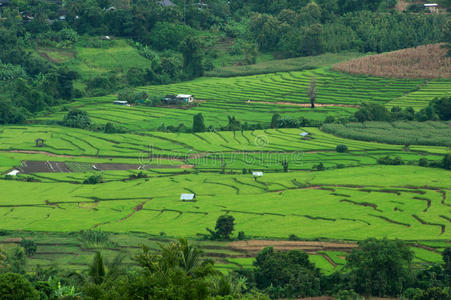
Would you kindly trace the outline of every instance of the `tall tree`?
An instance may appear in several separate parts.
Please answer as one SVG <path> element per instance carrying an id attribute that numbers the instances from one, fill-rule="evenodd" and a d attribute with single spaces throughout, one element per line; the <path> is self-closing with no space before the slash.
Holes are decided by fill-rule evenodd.
<path id="1" fill-rule="evenodd" d="M 201 256 L 202 252 L 199 247 L 189 244 L 186 238 L 178 240 L 179 251 L 180 255 L 180 265 L 184 270 L 190 276 L 194 275 L 197 269 L 201 263 Z"/>
<path id="2" fill-rule="evenodd" d="M 234 222 L 235 220 L 233 216 L 229 215 L 223 215 L 218 217 L 215 228 L 217 234 L 221 237 L 225 239 L 230 239 L 230 236 L 234 230 Z"/>
<path id="3" fill-rule="evenodd" d="M 8 300 L 13 300 L 17 299 L 26 300 L 37 300 L 41 299 L 38 293 L 30 282 L 23 276 L 19 274 L 11 273 L 6 273 L 4 274 L 0 274 L 0 293 L 1 299 Z"/>
<path id="4" fill-rule="evenodd" d="M 9 267 L 9 270 L 14 273 L 25 274 L 26 260 L 25 252 L 23 248 L 21 247 L 16 247 L 12 255 L 8 255 L 6 263 L 7 263 Z"/>
<path id="5" fill-rule="evenodd" d="M 205 126 L 204 119 L 202 113 L 199 113 L 193 116 L 193 132 L 204 132 L 205 130 Z"/>
<path id="6" fill-rule="evenodd" d="M 98 285 L 101 284 L 104 280 L 106 272 L 105 271 L 105 267 L 104 263 L 103 258 L 100 252 L 96 252 L 92 263 L 90 267 L 89 274 L 93 282 Z"/>
<path id="7" fill-rule="evenodd" d="M 188 78 L 193 78 L 197 77 L 202 76 L 204 71 L 202 62 L 203 56 L 203 46 L 199 38 L 192 35 L 188 35 L 182 43 L 181 47 L 182 49 L 184 61 L 184 71 Z"/>
<path id="8" fill-rule="evenodd" d="M 413 258 L 413 254 L 405 244 L 399 240 L 389 240 L 385 238 L 381 240 L 371 238 L 366 240 L 359 242 L 359 247 L 351 252 L 347 259 L 346 268 L 350 270 L 351 286 L 357 292 L 364 295 L 382 296 L 395 296 L 400 294 L 408 284 L 411 278 L 411 263 Z"/>
<path id="9" fill-rule="evenodd" d="M 273 298 L 302 298 L 320 295 L 320 273 L 310 261 L 308 255 L 304 252 L 297 250 L 291 250 L 286 252 L 276 251 L 271 247 L 263 249 L 257 256 L 254 264 L 255 268 L 253 272 L 254 274 L 257 287 L 266 291 Z"/>
<path id="10" fill-rule="evenodd" d="M 321 24 L 314 24 L 308 27 L 307 27 L 305 31 L 304 36 L 302 47 L 302 55 L 307 56 L 316 55 L 320 54 L 324 52 L 323 31 L 323 28 Z"/>
<path id="11" fill-rule="evenodd" d="M 315 103 L 317 91 L 316 86 L 316 79 L 314 78 L 312 78 L 310 82 L 310 84 L 308 90 L 308 96 L 310 100 L 311 106 L 311 108 L 315 108 Z"/>
<path id="12" fill-rule="evenodd" d="M 279 126 L 280 121 L 281 117 L 280 114 L 276 113 L 274 114 L 273 114 L 271 122 L 271 128 L 278 128 Z"/>
<path id="13" fill-rule="evenodd" d="M 0 248 L 0 273 L 2 273 L 2 271 L 5 267 L 6 269 L 6 262 L 7 258 L 5 253 L 4 252 L 2 248 Z"/>

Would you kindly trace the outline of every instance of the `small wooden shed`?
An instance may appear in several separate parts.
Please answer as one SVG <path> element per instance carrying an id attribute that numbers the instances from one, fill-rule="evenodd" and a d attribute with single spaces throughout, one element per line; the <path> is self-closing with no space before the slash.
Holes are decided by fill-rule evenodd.
<path id="1" fill-rule="evenodd" d="M 41 138 L 37 138 L 35 141 L 36 145 L 36 147 L 43 147 L 45 143 L 45 140 Z"/>

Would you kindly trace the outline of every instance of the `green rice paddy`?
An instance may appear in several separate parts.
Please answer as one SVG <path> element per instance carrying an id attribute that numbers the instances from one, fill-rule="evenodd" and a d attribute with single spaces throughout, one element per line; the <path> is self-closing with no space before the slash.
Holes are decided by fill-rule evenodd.
<path id="1" fill-rule="evenodd" d="M 115 232 L 139 231 L 157 235 L 162 232 L 170 236 L 183 236 L 194 237 L 205 232 L 205 226 L 213 226 L 217 217 L 225 212 L 234 215 L 237 224 L 236 229 L 254 237 L 285 238 L 292 234 L 305 238 L 319 237 L 358 240 L 371 236 L 407 239 L 411 240 L 424 239 L 448 240 L 451 233 L 447 228 L 449 224 L 449 200 L 447 196 L 451 189 L 451 174 L 447 171 L 408 166 L 372 166 L 341 169 L 319 172 L 268 173 L 256 180 L 251 175 L 207 174 L 181 174 L 171 177 L 154 175 L 147 179 L 127 181 L 115 180 L 96 185 L 83 185 L 64 182 L 34 182 L 0 181 L 0 210 L 4 229 L 17 229 L 39 231 L 78 231 L 84 229 L 98 229 Z M 193 193 L 197 195 L 195 202 L 184 202 L 179 200 L 181 193 Z M 272 227 L 263 227 L 258 225 L 271 221 Z M 116 171 L 113 175 L 120 177 L 120 172 Z M 140 204 L 143 209 L 135 210 Z"/>
<path id="2" fill-rule="evenodd" d="M 218 128 L 227 124 L 227 115 L 233 115 L 243 123 L 268 125 L 274 112 L 287 117 L 323 120 L 328 116 L 345 117 L 353 114 L 361 102 L 370 101 L 388 105 L 412 106 L 416 109 L 423 107 L 434 97 L 449 93 L 449 81 L 404 80 L 350 75 L 331 71 L 325 67 L 319 69 L 228 78 L 202 78 L 177 84 L 140 87 L 152 96 L 176 93 L 188 93 L 203 101 L 188 109 L 170 107 L 122 106 L 113 105 L 116 95 L 93 98 L 84 98 L 56 108 L 53 112 L 37 117 L 31 125 L 0 126 L 0 229 L 36 235 L 35 239 L 39 241 L 38 252 L 32 259 L 32 265 L 49 264 L 53 259 L 77 269 L 86 265 L 91 253 L 84 253 L 83 247 L 72 241 L 74 232 L 89 229 L 111 232 L 118 246 L 135 245 L 127 250 L 131 254 L 143 240 L 156 249 L 156 240 L 162 241 L 168 238 L 187 237 L 202 244 L 207 256 L 215 258 L 219 270 L 226 272 L 239 268 L 252 268 L 253 257 L 228 247 L 226 243 L 205 241 L 206 227 L 214 228 L 217 217 L 224 214 L 234 215 L 236 222 L 235 238 L 240 230 L 250 239 L 287 239 L 291 234 L 305 240 L 317 239 L 356 241 L 371 237 L 397 238 L 409 241 L 415 253 L 417 263 L 439 263 L 440 253 L 448 245 L 451 235 L 451 172 L 442 169 L 417 167 L 419 158 L 437 161 L 450 151 L 445 123 L 439 131 L 424 127 L 426 143 L 418 138 L 405 147 L 403 138 L 413 135 L 414 129 L 401 124 L 402 134 L 389 128 L 383 128 L 365 141 L 343 134 L 339 137 L 316 128 L 250 130 L 232 132 L 214 131 L 199 133 L 172 133 L 156 131 L 161 124 L 178 126 L 181 122 L 191 128 L 193 115 L 202 112 L 206 125 Z M 96 124 L 112 122 L 128 131 L 122 134 L 110 134 L 62 127 L 55 124 L 72 108 L 84 109 Z M 94 73 L 113 68 L 122 71 L 133 66 L 138 60 L 111 60 L 108 55 L 98 58 L 97 49 L 86 49 L 78 56 Z M 62 162 L 73 172 L 63 173 L 46 173 L 38 171 L 12 177 L 2 176 L 25 161 Z M 322 251 L 310 254 L 312 259 L 326 274 L 344 266 L 346 253 L 342 251 Z M 317 103 L 334 105 L 312 109 L 294 105 L 308 102 L 306 91 L 312 77 L 318 82 Z M 383 166 L 377 164 L 377 159 L 388 155 L 401 157 L 407 164 L 402 166 Z M 92 166 L 102 163 L 134 165 L 133 169 L 98 171 Z M 91 175 L 102 175 L 103 183 L 92 185 L 81 183 Z M 185 202 L 180 200 L 181 193 L 195 193 L 195 202 Z M 134 179 L 139 166 L 148 166 L 143 172 L 148 178 Z M 128 51 L 127 45 L 117 45 L 108 51 Z M 349 152 L 336 153 L 338 144 L 346 144 Z M 34 144 L 37 138 L 45 139 L 45 145 L 39 148 Z M 390 133 L 396 141 L 375 138 Z M 264 171 L 264 176 L 254 178 L 251 171 Z M 283 172 L 282 161 L 289 162 L 288 172 Z M 303 131 L 310 133 L 307 139 L 300 138 Z M 320 162 L 325 167 L 325 171 L 317 171 Z"/>

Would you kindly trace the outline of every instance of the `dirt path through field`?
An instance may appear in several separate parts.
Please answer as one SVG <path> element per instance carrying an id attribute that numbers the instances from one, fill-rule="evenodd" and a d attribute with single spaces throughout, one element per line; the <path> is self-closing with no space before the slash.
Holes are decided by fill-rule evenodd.
<path id="1" fill-rule="evenodd" d="M 270 104 L 285 105 L 290 106 L 307 107 L 311 107 L 311 103 L 303 103 L 283 102 L 279 102 L 259 101 L 255 101 L 247 100 L 246 103 L 266 104 Z M 329 104 L 319 103 L 315 103 L 315 107 L 351 107 L 358 108 L 361 106 L 357 105 L 339 104 Z"/>
<path id="2" fill-rule="evenodd" d="M 265 240 L 250 240 L 246 241 L 239 241 L 233 242 L 229 244 L 229 248 L 236 251 L 246 252 L 249 254 L 256 254 L 266 247 L 272 247 L 276 250 L 284 251 L 293 250 L 300 250 L 304 251 L 308 253 L 316 253 L 319 251 L 343 251 L 348 252 L 357 247 L 356 243 L 348 242 L 330 242 L 308 241 L 287 241 Z"/>
<path id="3" fill-rule="evenodd" d="M 111 156 L 99 156 L 101 157 L 94 155 L 84 155 L 78 156 L 61 154 L 57 154 L 45 151 L 25 150 L 0 150 L 0 152 L 11 153 L 35 154 L 40 154 L 45 155 L 51 157 L 72 158 L 92 158 L 99 159 L 97 158 L 108 159 L 117 159 L 134 158 L 138 159 L 141 157 L 135 156 L 137 157 L 133 157 Z M 183 161 L 183 158 L 168 157 L 160 156 L 153 156 L 152 159 L 162 159 L 172 161 Z"/>
<path id="4" fill-rule="evenodd" d="M 11 151 L 0 150 L 0 152 L 10 152 L 14 153 L 33 154 L 41 154 L 52 157 L 61 157 L 70 158 L 74 158 L 74 156 L 67 155 L 55 154 L 50 152 L 42 151 L 21 150 L 9 150 Z M 87 158 L 90 156 L 76 156 L 79 157 Z"/>

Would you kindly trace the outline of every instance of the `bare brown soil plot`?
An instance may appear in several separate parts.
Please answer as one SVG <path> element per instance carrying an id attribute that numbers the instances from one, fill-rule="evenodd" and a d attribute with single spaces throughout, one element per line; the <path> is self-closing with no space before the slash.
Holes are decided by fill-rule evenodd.
<path id="1" fill-rule="evenodd" d="M 304 251 L 308 253 L 316 253 L 319 251 L 344 251 L 348 252 L 357 247 L 357 243 L 333 242 L 303 241 L 288 241 L 266 240 L 250 240 L 246 241 L 238 241 L 230 243 L 229 246 L 230 249 L 238 251 L 245 251 L 251 254 L 255 254 L 259 252 L 266 247 L 272 247 L 276 250 L 284 251 L 293 250 L 300 250 Z"/>
<path id="2" fill-rule="evenodd" d="M 21 172 L 26 174 L 29 173 L 59 173 L 64 172 L 68 173 L 71 172 L 70 168 L 64 163 L 63 162 L 41 161 L 23 161 L 19 169 Z"/>
<path id="3" fill-rule="evenodd" d="M 352 60 L 334 65 L 333 69 L 339 71 L 355 74 L 371 75 L 384 77 L 407 78 L 423 78 L 427 79 L 440 78 L 451 78 L 451 57 L 446 56 L 448 49 L 442 44 L 432 44 L 406 49 L 400 50 L 382 54 L 368 56 Z"/>

